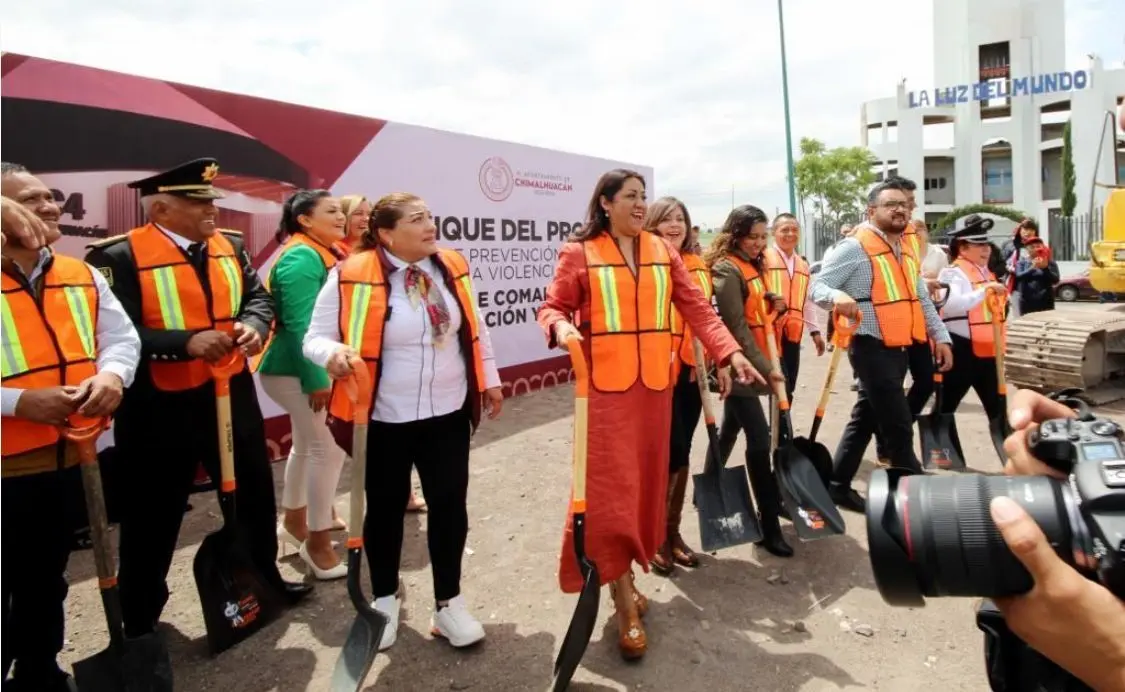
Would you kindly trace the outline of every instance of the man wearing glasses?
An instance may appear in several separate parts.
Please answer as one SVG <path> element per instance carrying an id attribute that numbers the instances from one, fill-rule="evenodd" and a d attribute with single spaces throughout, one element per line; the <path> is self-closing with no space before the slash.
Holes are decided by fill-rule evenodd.
<path id="1" fill-rule="evenodd" d="M 855 406 L 835 454 L 833 475 L 829 491 L 837 505 L 862 513 L 866 500 L 850 486 L 876 428 L 883 438 L 891 465 L 921 471 L 921 466 L 913 447 L 913 418 L 903 386 L 909 366 L 909 348 L 934 339 L 940 371 L 947 371 L 952 365 L 951 339 L 934 306 L 920 272 L 920 261 L 909 243 L 903 243 L 903 233 L 910 220 L 909 192 L 901 181 L 892 179 L 875 186 L 868 197 L 868 223 L 859 227 L 852 237 L 845 239 L 824 262 L 812 285 L 812 300 L 826 310 L 834 309 L 851 318 L 862 312 L 862 321 L 851 344 L 852 363 L 860 384 Z"/>

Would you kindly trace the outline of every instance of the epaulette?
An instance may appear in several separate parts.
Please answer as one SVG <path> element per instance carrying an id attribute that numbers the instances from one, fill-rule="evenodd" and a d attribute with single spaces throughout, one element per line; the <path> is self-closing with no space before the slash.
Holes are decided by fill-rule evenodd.
<path id="1" fill-rule="evenodd" d="M 110 246 L 123 241 L 127 239 L 127 234 L 119 234 L 121 235 L 112 236 L 89 243 L 86 246 L 87 249 L 104 249 Z"/>

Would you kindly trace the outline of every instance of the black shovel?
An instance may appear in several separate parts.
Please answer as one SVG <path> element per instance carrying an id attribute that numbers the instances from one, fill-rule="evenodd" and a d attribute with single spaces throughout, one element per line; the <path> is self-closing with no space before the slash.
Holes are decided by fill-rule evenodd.
<path id="1" fill-rule="evenodd" d="M 742 544 L 758 542 L 763 536 L 751 499 L 746 466 L 724 467 L 703 358 L 703 350 L 699 341 L 695 339 L 693 346 L 696 364 L 696 377 L 699 387 L 708 438 L 707 454 L 703 472 L 692 476 L 694 504 L 699 513 L 700 542 L 703 550 L 709 552 Z"/>
<path id="2" fill-rule="evenodd" d="M 858 327 L 862 313 L 857 313 L 854 323 L 844 316 L 833 311 L 834 331 L 832 340 L 834 347 L 817 405 L 808 438 L 800 437 L 793 438 L 793 447 L 801 454 L 808 458 L 816 468 L 825 486 L 829 484 L 833 469 L 833 458 L 831 453 L 823 444 L 816 441 L 824 417 L 839 363 L 843 353 L 849 348 L 851 338 Z"/>
<path id="3" fill-rule="evenodd" d="M 785 380 L 774 383 L 777 415 L 773 416 L 772 435 L 774 443 L 773 463 L 784 506 L 800 538 L 807 541 L 845 533 L 846 525 L 828 491 L 821 474 L 814 462 L 794 447 L 792 427 Z M 774 369 L 780 373 L 781 369 L 774 327 L 775 314 L 759 305 L 759 317 L 765 329 L 768 354 Z"/>
<path id="4" fill-rule="evenodd" d="M 74 663 L 73 670 L 77 687 L 83 692 L 172 692 L 173 676 L 169 655 L 158 635 L 154 633 L 135 638 L 125 639 L 112 546 L 108 534 L 108 523 L 102 479 L 97 457 L 96 440 L 108 424 L 108 419 L 100 419 L 84 427 L 62 427 L 62 436 L 77 445 L 97 576 L 111 644 L 105 650 Z"/>
<path id="5" fill-rule="evenodd" d="M 588 370 L 579 339 L 571 338 L 567 343 L 575 376 L 575 409 L 571 511 L 574 549 L 584 581 L 572 618 L 555 662 L 552 687 L 553 692 L 559 692 L 566 689 L 586 650 L 598 617 L 600 581 L 597 567 L 585 553 L 586 501 L 586 479 L 588 432 Z"/>
<path id="6" fill-rule="evenodd" d="M 1005 367 L 1006 332 L 1004 324 L 1007 296 L 994 291 L 988 291 L 986 295 L 986 305 L 991 315 L 995 354 L 995 363 L 998 388 L 998 413 L 989 420 L 991 440 L 1002 464 L 1006 463 L 1007 458 L 1004 448 L 1004 441 L 1012 432 L 1007 415 L 1007 395 Z"/>
<path id="7" fill-rule="evenodd" d="M 935 362 L 934 377 L 934 397 L 931 412 L 920 414 L 916 417 L 919 433 L 921 457 L 925 471 L 943 470 L 964 471 L 966 466 L 957 428 L 955 414 L 942 412 L 944 396 L 943 391 L 943 377 Z"/>
<path id="8" fill-rule="evenodd" d="M 919 433 L 920 456 L 925 471 L 945 470 L 964 471 L 966 467 L 954 413 L 946 413 L 943 409 L 944 394 L 943 385 L 943 375 L 935 359 L 933 380 L 934 384 L 934 398 L 930 412 L 916 415 Z M 940 310 L 949 297 L 949 284 L 940 284 L 940 290 L 944 290 L 944 298 L 934 297 L 934 307 Z"/>
<path id="9" fill-rule="evenodd" d="M 349 597 L 357 613 L 335 666 L 331 682 L 331 692 L 353 692 L 360 689 L 376 657 L 388 620 L 385 615 L 374 608 L 364 596 L 360 582 L 362 577 L 363 531 L 365 512 L 365 494 L 366 448 L 373 391 L 371 374 L 365 362 L 357 358 L 352 361 L 352 375 L 344 384 L 353 403 L 352 478 L 348 547 L 348 562 L 347 585 Z"/>
<path id="10" fill-rule="evenodd" d="M 247 638 L 278 617 L 282 610 L 281 595 L 265 579 L 251 557 L 249 542 L 242 527 L 237 523 L 233 431 L 230 403 L 230 378 L 243 367 L 242 354 L 235 350 L 223 362 L 211 366 L 215 383 L 220 459 L 220 481 L 219 500 L 224 522 L 223 527 L 205 537 L 195 555 L 193 568 L 211 654 L 218 654 Z"/>

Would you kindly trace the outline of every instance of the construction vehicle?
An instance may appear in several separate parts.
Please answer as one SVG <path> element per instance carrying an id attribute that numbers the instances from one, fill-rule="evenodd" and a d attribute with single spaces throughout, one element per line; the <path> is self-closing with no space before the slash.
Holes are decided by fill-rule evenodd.
<path id="1" fill-rule="evenodd" d="M 1052 310 L 1024 315 L 1009 321 L 1006 350 L 1006 376 L 1011 384 L 1044 392 L 1067 388 L 1084 389 L 1083 397 L 1093 404 L 1102 404 L 1125 398 L 1125 303 L 1079 306 L 1069 305 Z M 1100 183 L 1095 178 L 1091 190 L 1091 218 L 1094 207 L 1094 192 L 1099 187 L 1111 190 L 1104 204 L 1103 238 L 1090 244 L 1090 283 L 1096 291 L 1107 293 L 1125 293 L 1125 185 Z M 1115 145 L 1114 114 L 1107 110 L 1097 161 L 1101 156 L 1106 133 L 1110 134 Z M 1125 110 L 1119 115 L 1121 128 L 1125 132 Z"/>

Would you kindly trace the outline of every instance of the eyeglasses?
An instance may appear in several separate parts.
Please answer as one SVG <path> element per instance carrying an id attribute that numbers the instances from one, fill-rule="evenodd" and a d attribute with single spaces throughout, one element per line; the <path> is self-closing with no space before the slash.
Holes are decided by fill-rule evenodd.
<path id="1" fill-rule="evenodd" d="M 877 205 L 878 208 L 881 208 L 893 210 L 901 209 L 906 210 L 910 208 L 910 203 L 905 201 L 899 202 L 894 201 L 890 202 L 885 202 Z"/>

